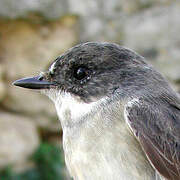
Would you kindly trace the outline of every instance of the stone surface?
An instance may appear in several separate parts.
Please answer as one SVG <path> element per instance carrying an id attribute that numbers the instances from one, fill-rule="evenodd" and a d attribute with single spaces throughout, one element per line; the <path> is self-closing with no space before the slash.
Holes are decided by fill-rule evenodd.
<path id="1" fill-rule="evenodd" d="M 0 101 L 1 103 L 6 96 L 7 88 L 6 90 L 6 86 L 5 83 L 6 85 L 4 77 L 5 73 L 4 67 L 2 64 L 0 67 Z"/>
<path id="2" fill-rule="evenodd" d="M 34 12 L 41 14 L 47 18 L 57 18 L 64 15 L 67 11 L 68 9 L 68 5 L 66 0 L 24 0 L 20 0 L 16 1 L 12 0 L 1 0 L 0 3 L 0 16 L 2 16 L 8 18 L 15 18 L 20 17 L 27 18 L 29 14 L 29 13 Z"/>
<path id="3" fill-rule="evenodd" d="M 11 86 L 13 87 L 8 88 L 8 95 L 5 99 L 3 103 L 4 106 L 12 111 L 17 113 L 26 115 L 31 118 L 32 121 L 37 125 L 42 128 L 44 128 L 55 131 L 60 131 L 60 123 L 57 117 L 56 112 L 54 105 L 50 100 L 49 98 L 44 95 L 40 94 L 40 92 L 39 91 L 35 92 L 34 91 L 16 87 Z"/>
<path id="4" fill-rule="evenodd" d="M 115 0 L 110 1 L 96 0 L 85 0 L 87 1 L 79 0 L 40 0 L 20 0 L 16 1 L 12 0 L 1 0 L 0 3 L 0 16 L 8 18 L 16 18 L 20 17 L 27 18 L 29 13 L 37 12 L 37 13 L 41 14 L 46 18 L 54 19 L 63 16 L 68 13 L 71 14 L 73 13 L 79 15 L 85 15 L 85 16 L 90 13 L 95 12 L 99 14 L 103 12 L 102 11 L 106 11 L 108 17 L 110 14 L 110 16 L 115 14 L 120 11 L 124 11 L 130 14 L 134 13 L 143 9 L 150 8 L 148 7 L 159 5 L 169 4 L 171 2 L 168 0 L 133 0 L 135 1 L 129 0 L 121 0 L 123 1 Z"/>
<path id="5" fill-rule="evenodd" d="M 70 4 L 70 12 L 72 12 L 80 15 L 80 21 L 82 32 L 81 30 L 81 34 L 80 41 L 106 41 L 117 42 L 120 44 L 124 44 L 124 40 L 126 37 L 125 32 L 128 25 L 129 20 L 130 20 L 135 16 L 152 8 L 157 7 L 165 7 L 165 8 L 174 4 L 178 5 L 179 3 L 178 1 L 160 0 L 133 0 L 135 1 L 129 0 L 123 0 L 121 1 L 117 0 L 105 1 L 101 0 L 95 1 L 89 1 L 91 0 L 85 1 L 79 0 L 79 4 L 77 1 L 69 0 Z M 80 3 L 80 8 L 78 7 Z M 134 29 L 136 26 L 132 28 Z"/>
<path id="6" fill-rule="evenodd" d="M 35 150 L 37 147 L 39 143 L 39 139 L 36 127 L 34 123 L 29 119 L 25 117 L 21 116 L 18 116 L 14 114 L 0 113 L 0 164 L 0 168 L 7 166 L 7 165 L 18 164 L 24 163 L 28 158 Z"/>

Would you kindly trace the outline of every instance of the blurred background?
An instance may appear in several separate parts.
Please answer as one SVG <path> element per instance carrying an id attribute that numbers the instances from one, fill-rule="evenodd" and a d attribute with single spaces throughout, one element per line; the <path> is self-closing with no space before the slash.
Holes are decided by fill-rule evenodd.
<path id="1" fill-rule="evenodd" d="M 103 41 L 114 42 L 132 49 L 144 56 L 152 64 L 169 80 L 176 91 L 180 91 L 180 0 L 170 0 L 65 0 L 0 0 L 0 180 L 53 180 L 70 179 L 64 165 L 64 160 L 62 148 L 62 133 L 60 124 L 57 117 L 53 103 L 46 97 L 36 92 L 15 87 L 10 84 L 16 79 L 28 76 L 36 75 L 48 67 L 52 60 L 72 46 L 81 42 L 94 41 Z"/>

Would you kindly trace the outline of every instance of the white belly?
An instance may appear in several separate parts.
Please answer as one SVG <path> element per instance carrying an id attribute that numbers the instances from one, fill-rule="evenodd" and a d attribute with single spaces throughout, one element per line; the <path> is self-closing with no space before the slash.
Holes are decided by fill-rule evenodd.
<path id="1" fill-rule="evenodd" d="M 100 129 L 95 126 L 90 128 L 85 127 L 80 130 L 76 136 L 70 137 L 67 129 L 64 132 L 64 146 L 66 162 L 68 168 L 71 174 L 75 180 L 125 180 L 156 180 L 156 175 L 155 171 L 151 166 L 133 135 L 130 132 L 125 124 L 121 125 L 114 124 L 113 131 L 110 126 L 106 129 Z"/>

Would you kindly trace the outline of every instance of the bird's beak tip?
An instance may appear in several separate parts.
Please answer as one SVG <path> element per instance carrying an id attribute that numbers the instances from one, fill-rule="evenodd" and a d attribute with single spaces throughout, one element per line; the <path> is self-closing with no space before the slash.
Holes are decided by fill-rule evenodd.
<path id="1" fill-rule="evenodd" d="M 51 88 L 49 87 L 55 83 L 44 80 L 39 76 L 34 76 L 36 77 L 31 77 L 27 78 L 19 79 L 13 82 L 12 85 L 21 87 L 31 89 L 46 89 Z"/>

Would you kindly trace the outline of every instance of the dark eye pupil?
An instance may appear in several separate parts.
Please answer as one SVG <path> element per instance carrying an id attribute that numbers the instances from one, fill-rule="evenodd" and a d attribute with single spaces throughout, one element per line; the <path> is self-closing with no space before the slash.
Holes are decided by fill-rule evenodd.
<path id="1" fill-rule="evenodd" d="M 87 73 L 87 69 L 83 67 L 80 67 L 76 69 L 74 73 L 74 77 L 79 80 L 80 80 L 86 77 Z"/>

